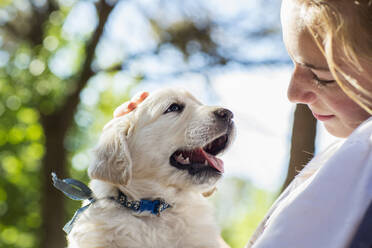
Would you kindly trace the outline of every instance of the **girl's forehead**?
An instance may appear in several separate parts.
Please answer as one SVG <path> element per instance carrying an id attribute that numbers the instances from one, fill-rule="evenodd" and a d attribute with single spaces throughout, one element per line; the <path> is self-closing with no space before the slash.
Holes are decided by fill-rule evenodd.
<path id="1" fill-rule="evenodd" d="M 299 20 L 299 15 L 291 11 L 288 16 L 282 17 L 282 25 L 283 39 L 288 52 L 291 58 L 294 62 L 299 63 L 305 65 L 311 65 L 307 67 L 328 68 L 326 60 L 324 56 L 317 45 L 312 35 L 309 31 L 306 26 L 303 22 Z"/>

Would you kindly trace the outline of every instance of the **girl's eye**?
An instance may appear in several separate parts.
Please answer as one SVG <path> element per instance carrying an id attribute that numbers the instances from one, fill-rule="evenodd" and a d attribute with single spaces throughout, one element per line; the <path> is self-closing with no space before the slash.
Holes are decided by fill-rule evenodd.
<path id="1" fill-rule="evenodd" d="M 185 106 L 175 103 L 174 103 L 170 105 L 164 113 L 165 114 L 172 112 L 182 112 L 182 111 L 184 107 Z"/>
<path id="2" fill-rule="evenodd" d="M 313 74 L 313 79 L 316 83 L 320 85 L 325 86 L 329 84 L 335 83 L 337 81 L 333 80 L 325 80 L 319 79 L 317 75 L 315 73 L 311 73 Z"/>

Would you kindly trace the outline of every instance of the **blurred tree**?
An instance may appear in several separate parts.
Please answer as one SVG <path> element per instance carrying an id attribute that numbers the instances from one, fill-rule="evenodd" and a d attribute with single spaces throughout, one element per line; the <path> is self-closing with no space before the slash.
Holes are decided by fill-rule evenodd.
<path id="1" fill-rule="evenodd" d="M 278 0 L 252 1 L 243 6 L 237 5 L 234 15 L 223 7 L 219 9 L 208 1 L 122 0 L 5 0 L 0 2 L 0 177 L 0 247 L 28 248 L 65 247 L 65 238 L 61 228 L 67 219 L 64 204 L 64 196 L 51 187 L 50 172 L 54 171 L 62 178 L 73 172 L 75 177 L 87 179 L 85 171 L 89 158 L 86 151 L 115 106 L 128 98 L 132 87 L 143 81 L 159 82 L 191 73 L 204 75 L 207 83 L 209 76 L 218 68 L 233 66 L 281 65 L 290 63 L 281 43 Z M 78 203 L 69 203 L 67 210 L 70 215 Z"/>
<path id="2" fill-rule="evenodd" d="M 290 158 L 288 167 L 287 174 L 284 184 L 282 187 L 282 191 L 289 185 L 294 178 L 311 159 L 314 155 L 315 147 L 316 129 L 316 125 L 317 121 L 314 117 L 307 105 L 303 104 L 297 104 L 294 115 L 293 122 L 291 143 Z"/>
<path id="3" fill-rule="evenodd" d="M 91 66 L 94 58 L 95 50 L 102 34 L 108 17 L 114 6 L 103 1 L 97 2 L 98 23 L 95 29 L 80 46 L 77 52 L 79 56 L 76 62 L 75 73 L 68 78 L 62 79 L 53 73 L 47 65 L 53 55 L 53 51 L 67 42 L 61 37 L 61 29 L 64 18 L 68 13 L 68 9 L 56 1 L 43 2 L 37 1 L 9 1 L 5 7 L 8 17 L 3 20 L 1 34 L 3 46 L 2 54 L 8 55 L 7 62 L 0 70 L 2 83 L 1 98 L 3 105 L 2 117 L 3 145 L 1 153 L 2 170 L 6 170 L 1 174 L 5 179 L 3 187 L 8 194 L 8 199 L 4 205 L 6 216 L 3 221 L 4 229 L 1 236 L 0 243 L 17 247 L 65 247 L 65 238 L 60 228 L 64 225 L 66 218 L 63 209 L 64 203 L 63 196 L 56 193 L 50 184 L 50 174 L 53 170 L 62 177 L 66 177 L 66 150 L 64 144 L 67 132 L 73 124 L 74 116 L 80 100 L 80 94 L 91 76 L 95 74 Z M 23 216 L 28 216 L 28 222 L 22 224 Z M 31 233 L 36 233 L 41 239 L 36 238 Z M 39 161 L 43 156 L 42 165 L 38 165 Z M 29 197 L 16 197 L 20 195 Z M 39 215 L 42 222 L 38 220 Z"/>

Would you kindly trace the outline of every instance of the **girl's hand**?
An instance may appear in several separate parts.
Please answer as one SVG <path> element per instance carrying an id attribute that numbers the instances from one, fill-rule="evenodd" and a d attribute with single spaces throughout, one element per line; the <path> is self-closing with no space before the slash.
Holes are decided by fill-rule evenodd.
<path id="1" fill-rule="evenodd" d="M 136 108 L 138 104 L 139 104 L 145 100 L 148 97 L 149 93 L 147 92 L 143 92 L 139 94 L 138 94 L 135 96 L 129 101 L 124 103 L 115 109 L 114 114 L 113 112 L 114 118 L 123 116 L 124 115 L 130 112 Z"/>

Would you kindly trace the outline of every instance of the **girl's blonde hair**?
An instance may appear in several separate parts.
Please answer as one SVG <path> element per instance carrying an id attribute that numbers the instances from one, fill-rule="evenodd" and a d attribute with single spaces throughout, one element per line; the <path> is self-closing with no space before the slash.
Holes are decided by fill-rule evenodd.
<path id="1" fill-rule="evenodd" d="M 340 61 L 345 64 L 357 74 L 368 74 L 359 62 L 366 63 L 372 67 L 372 0 L 301 0 L 302 4 L 302 9 L 305 23 L 313 36 L 318 46 L 326 58 L 330 70 L 338 84 L 346 94 L 370 114 L 372 114 L 372 92 L 361 85 L 357 80 L 340 68 Z M 372 89 L 372 78 L 369 78 L 371 86 Z M 338 56 L 336 61 L 335 52 Z M 370 72 L 369 76 L 372 77 L 372 72 Z M 340 80 L 341 75 L 344 80 Z"/>

